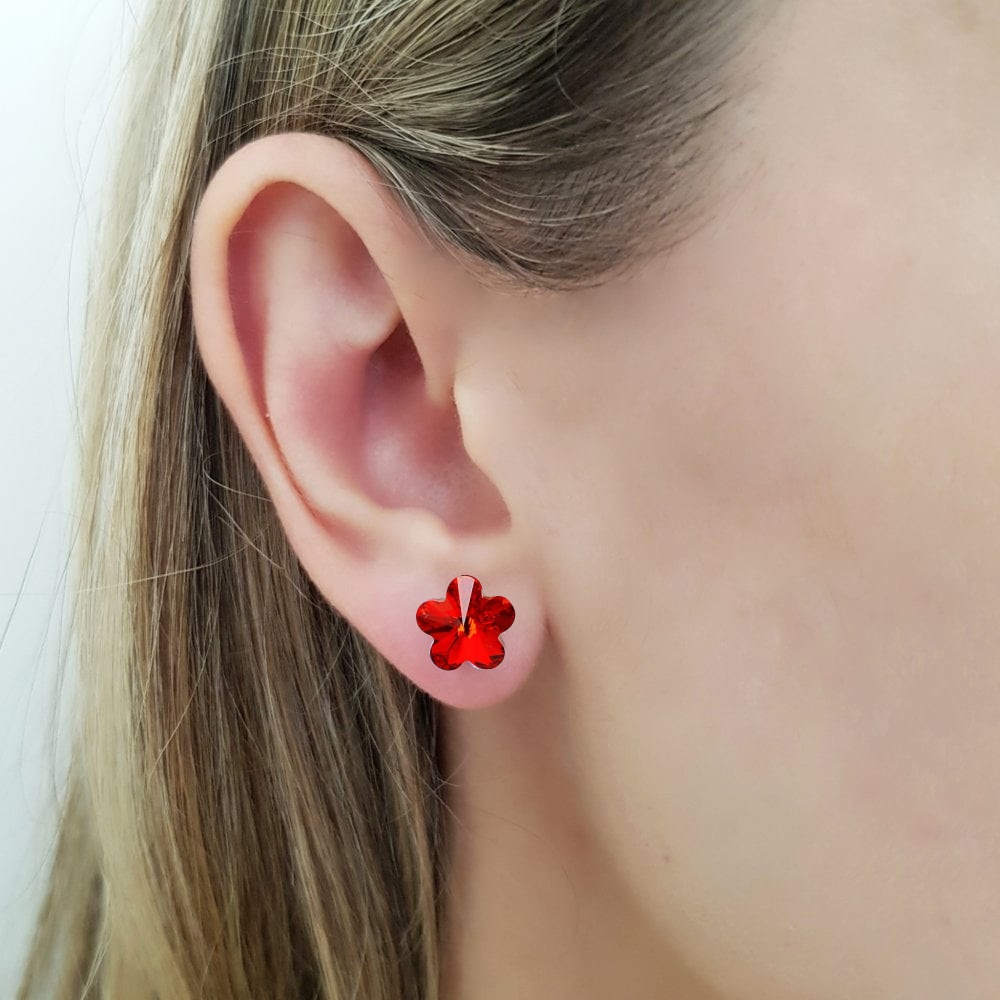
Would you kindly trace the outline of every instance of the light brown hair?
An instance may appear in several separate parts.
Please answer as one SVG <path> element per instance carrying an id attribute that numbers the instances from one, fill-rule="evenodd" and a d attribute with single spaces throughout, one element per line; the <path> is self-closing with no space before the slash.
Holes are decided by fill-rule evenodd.
<path id="1" fill-rule="evenodd" d="M 734 141 L 739 55 L 764 4 L 741 0 L 310 0 L 274 4 L 244 0 L 152 0 L 128 69 L 129 105 L 90 282 L 82 389 L 84 425 L 71 623 L 79 691 L 78 723 L 51 883 L 20 994 L 22 999 L 192 1000 L 196 997 L 430 1000 L 438 995 L 441 914 L 447 882 L 447 802 L 439 752 L 438 706 L 375 652 L 312 585 L 283 534 L 256 469 L 198 361 L 186 278 L 192 220 L 210 176 L 231 152 L 256 137 L 287 130 L 336 135 L 361 151 L 428 237 L 483 278 L 524 288 L 571 288 L 593 283 L 683 239 L 722 196 L 725 156 Z"/>

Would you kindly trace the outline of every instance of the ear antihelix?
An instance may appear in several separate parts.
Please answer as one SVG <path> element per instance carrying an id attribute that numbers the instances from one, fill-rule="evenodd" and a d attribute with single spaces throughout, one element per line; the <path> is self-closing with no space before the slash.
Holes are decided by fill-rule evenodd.
<path id="1" fill-rule="evenodd" d="M 483 596 L 481 582 L 472 575 L 464 574 L 451 579 L 444 600 L 431 599 L 423 602 L 417 609 L 416 620 L 418 627 L 433 638 L 429 653 L 432 663 L 443 670 L 454 670 L 467 663 L 480 670 L 492 670 L 502 662 L 506 651 L 499 635 L 514 624 L 515 613 L 511 602 L 503 596 Z"/>

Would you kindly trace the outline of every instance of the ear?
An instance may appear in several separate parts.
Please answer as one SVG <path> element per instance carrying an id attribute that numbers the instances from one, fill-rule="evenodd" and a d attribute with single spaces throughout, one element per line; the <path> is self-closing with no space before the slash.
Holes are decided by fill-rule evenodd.
<path id="1" fill-rule="evenodd" d="M 374 169 L 358 151 L 340 140 L 306 133 L 285 133 L 252 141 L 230 156 L 211 179 L 198 208 L 193 231 L 190 283 L 196 339 L 207 374 L 245 441 L 301 565 L 334 607 L 412 682 L 443 703 L 460 708 L 482 708 L 504 700 L 523 684 L 541 651 L 545 625 L 532 565 L 511 526 L 502 484 L 491 482 L 469 455 L 455 398 L 455 375 L 473 354 L 480 289 L 456 258 L 442 253 L 408 220 Z M 432 637 L 418 626 L 417 610 L 426 600 L 443 600 L 450 582 L 465 574 L 480 580 L 484 597 L 505 596 L 514 607 L 514 621 L 500 638 L 504 659 L 486 670 L 467 663 L 445 670 L 430 660 Z"/>

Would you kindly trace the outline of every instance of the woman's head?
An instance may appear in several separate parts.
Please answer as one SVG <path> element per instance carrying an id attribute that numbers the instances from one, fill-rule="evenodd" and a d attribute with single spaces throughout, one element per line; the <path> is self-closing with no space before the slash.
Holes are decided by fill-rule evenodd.
<path id="1" fill-rule="evenodd" d="M 290 995 L 434 996 L 441 972 L 445 998 L 547 995 L 721 998 L 985 997 L 1000 976 L 996 770 L 1000 765 L 1000 679 L 992 652 L 1000 634 L 1000 462 L 989 433 L 998 415 L 998 15 L 983 2 L 434 2 L 155 6 L 118 186 L 92 335 L 81 614 L 86 723 L 63 845 L 71 934 L 113 996 Z M 499 668 L 438 670 L 414 612 L 466 572 L 517 609 Z"/>

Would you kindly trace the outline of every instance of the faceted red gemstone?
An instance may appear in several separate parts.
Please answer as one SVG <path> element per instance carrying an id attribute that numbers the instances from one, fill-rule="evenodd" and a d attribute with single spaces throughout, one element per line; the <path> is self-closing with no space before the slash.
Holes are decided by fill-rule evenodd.
<path id="1" fill-rule="evenodd" d="M 481 583 L 474 577 L 463 575 L 451 580 L 444 600 L 427 600 L 419 606 L 416 616 L 417 623 L 421 630 L 435 638 L 430 650 L 431 660 L 441 669 L 454 670 L 467 661 L 481 669 L 492 669 L 502 661 L 506 651 L 498 634 L 512 627 L 515 615 L 511 602 L 502 596 L 483 597 Z"/>

